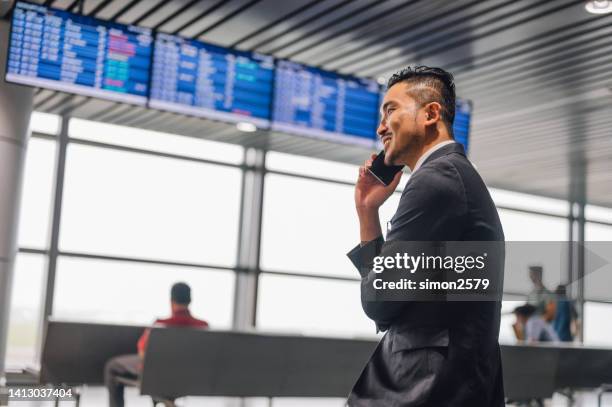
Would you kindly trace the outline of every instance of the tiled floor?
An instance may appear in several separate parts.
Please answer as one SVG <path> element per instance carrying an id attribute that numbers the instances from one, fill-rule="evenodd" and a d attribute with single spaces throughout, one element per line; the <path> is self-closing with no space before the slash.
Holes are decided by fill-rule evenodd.
<path id="1" fill-rule="evenodd" d="M 267 399 L 259 398 L 253 398 L 244 400 L 232 398 L 200 397 L 190 397 L 180 399 L 177 404 L 181 407 L 270 407 Z M 271 407 L 342 407 L 345 401 L 341 399 L 292 399 L 279 398 L 273 399 Z M 106 391 L 103 387 L 86 387 L 82 389 L 81 407 L 107 407 L 108 403 Z M 126 407 L 153 407 L 149 398 L 138 394 L 136 389 L 130 387 L 126 392 Z M 572 407 L 597 407 L 597 401 L 594 393 L 578 394 L 576 402 Z M 9 403 L 9 407 L 53 407 L 54 403 L 49 401 L 43 402 L 30 402 L 20 401 Z M 546 407 L 568 407 L 565 397 L 555 395 L 554 399 L 546 401 Z M 612 393 L 604 398 L 603 407 L 612 407 Z M 59 403 L 60 407 L 72 407 L 76 403 L 67 401 Z"/>
<path id="2" fill-rule="evenodd" d="M 243 400 L 236 398 L 204 397 L 187 397 L 179 400 L 177 403 L 179 407 L 194 407 L 198 406 L 209 407 L 270 407 L 268 399 L 262 398 L 252 398 Z M 344 399 L 273 399 L 272 407 L 342 407 L 344 404 Z M 85 407 L 107 407 L 108 403 L 106 390 L 101 387 L 84 387 L 81 391 L 81 401 L 80 406 Z M 151 398 L 139 395 L 135 388 L 128 388 L 125 393 L 126 401 L 126 407 L 152 407 Z M 9 407 L 53 407 L 54 403 L 50 401 L 40 402 L 30 402 L 21 401 L 17 402 L 9 403 Z M 72 401 L 59 402 L 59 407 L 72 407 L 76 403 Z"/>

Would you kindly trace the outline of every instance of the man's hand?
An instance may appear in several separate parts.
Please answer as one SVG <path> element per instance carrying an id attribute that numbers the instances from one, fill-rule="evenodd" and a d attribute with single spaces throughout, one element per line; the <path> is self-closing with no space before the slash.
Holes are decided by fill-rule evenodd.
<path id="1" fill-rule="evenodd" d="M 355 190 L 355 202 L 360 224 L 360 234 L 361 242 L 367 242 L 375 239 L 382 235 L 379 217 L 378 210 L 382 205 L 396 189 L 399 183 L 402 172 L 398 172 L 389 186 L 386 186 L 378 181 L 367 169 L 371 166 L 373 160 L 377 154 L 372 154 L 371 158 L 365 162 L 363 166 L 359 168 L 359 176 Z"/>
<path id="2" fill-rule="evenodd" d="M 397 187 L 401 178 L 402 172 L 398 172 L 389 186 L 386 186 L 376 179 L 367 169 L 371 166 L 376 154 L 372 154 L 370 159 L 366 160 L 363 166 L 359 168 L 359 175 L 355 190 L 355 202 L 358 213 L 361 211 L 366 212 L 377 211 L 384 202 L 390 197 Z"/>

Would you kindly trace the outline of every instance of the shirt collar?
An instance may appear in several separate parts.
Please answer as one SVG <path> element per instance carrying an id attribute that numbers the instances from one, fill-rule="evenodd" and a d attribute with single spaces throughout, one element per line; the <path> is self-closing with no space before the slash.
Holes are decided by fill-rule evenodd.
<path id="1" fill-rule="evenodd" d="M 411 174 L 414 174 L 423 164 L 428 157 L 436 151 L 443 147 L 447 145 L 456 142 L 453 140 L 446 140 L 448 141 L 441 142 L 432 147 L 423 154 L 417 161 L 414 168 L 411 172 Z"/>

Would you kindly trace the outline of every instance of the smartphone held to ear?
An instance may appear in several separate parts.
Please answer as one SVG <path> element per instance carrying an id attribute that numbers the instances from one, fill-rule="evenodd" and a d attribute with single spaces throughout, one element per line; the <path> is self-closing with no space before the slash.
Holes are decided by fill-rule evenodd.
<path id="1" fill-rule="evenodd" d="M 404 166 L 402 165 L 397 165 L 387 166 L 384 162 L 385 154 L 383 149 L 376 157 L 373 161 L 371 167 L 368 168 L 368 170 L 375 178 L 386 186 L 390 185 L 394 178 L 396 174 L 402 170 Z"/>

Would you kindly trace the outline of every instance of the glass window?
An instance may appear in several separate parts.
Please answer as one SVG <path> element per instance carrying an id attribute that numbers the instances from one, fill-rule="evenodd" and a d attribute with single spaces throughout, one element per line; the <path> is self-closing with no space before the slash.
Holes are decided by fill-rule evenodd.
<path id="1" fill-rule="evenodd" d="M 569 244 L 564 242 L 541 242 L 522 241 L 506 243 L 505 248 L 504 293 L 508 294 L 527 295 L 535 289 L 530 277 L 529 270 L 529 266 L 541 266 L 543 271 L 543 284 L 549 291 L 554 291 L 559 284 L 567 284 L 568 277 Z"/>
<path id="2" fill-rule="evenodd" d="M 55 169 L 56 141 L 34 138 L 30 138 L 26 152 L 26 159 L 19 219 L 18 240 L 19 247 L 40 248 L 47 248 L 51 219 L 53 185 Z"/>
<path id="3" fill-rule="evenodd" d="M 567 241 L 569 230 L 569 222 L 564 218 L 524 213 L 510 210 L 498 209 L 504 232 L 506 242 L 512 241 L 516 243 L 506 245 L 506 264 L 504 278 L 504 293 L 527 294 L 534 288 L 529 278 L 528 269 L 530 265 L 539 265 L 543 267 L 543 279 L 545 286 L 553 292 L 557 285 L 567 280 L 568 245 L 559 241 Z M 539 241 L 536 248 L 532 241 Z"/>
<path id="4" fill-rule="evenodd" d="M 192 292 L 191 311 L 193 315 L 209 322 L 213 329 L 225 329 L 231 326 L 235 273 L 230 271 L 146 264 L 140 263 L 66 257 L 59 257 L 54 299 L 53 317 L 61 319 L 70 320 L 117 323 L 150 324 L 157 318 L 167 318 L 170 314 L 170 287 L 176 282 L 183 281 L 190 285 Z"/>
<path id="5" fill-rule="evenodd" d="M 274 174 L 267 174 L 266 179 L 263 214 L 261 264 L 263 269 L 344 276 L 349 277 L 358 277 L 357 272 L 346 256 L 347 252 L 359 242 L 359 226 L 354 203 L 354 187 L 335 183 L 311 180 Z M 397 208 L 400 194 L 394 194 L 380 210 L 382 230 L 386 232 L 386 224 Z"/>
<path id="6" fill-rule="evenodd" d="M 565 218 L 555 217 L 535 214 L 531 214 L 502 209 L 497 209 L 503 226 L 506 241 L 567 241 L 569 236 L 569 221 Z"/>
<path id="7" fill-rule="evenodd" d="M 604 303 L 586 302 L 584 305 L 584 343 L 588 345 L 597 345 L 612 346 L 612 336 L 610 333 L 610 322 L 612 319 L 612 303 Z"/>
<path id="8" fill-rule="evenodd" d="M 605 225 L 587 222 L 585 223 L 585 239 L 587 242 L 585 248 L 585 297 L 587 300 L 608 301 L 612 301 L 612 294 L 609 289 L 612 284 L 612 252 L 610 249 L 610 242 L 612 242 L 612 225 Z"/>
<path id="9" fill-rule="evenodd" d="M 612 234 L 612 226 L 586 223 L 585 228 L 586 242 L 584 250 L 585 258 L 585 270 L 584 287 L 585 291 L 584 295 L 586 300 L 599 301 L 612 301 L 612 292 L 609 290 L 612 285 L 612 252 L 611 248 Z"/>
<path id="10" fill-rule="evenodd" d="M 272 151 L 266 152 L 266 165 L 267 169 L 296 174 L 323 178 L 333 180 L 356 183 L 358 175 L 358 165 L 344 163 L 327 160 L 290 154 Z M 408 175 L 406 172 L 404 177 L 397 188 L 398 192 L 402 191 L 404 186 L 408 179 Z M 364 156 L 364 161 L 369 157 L 366 152 Z"/>
<path id="11" fill-rule="evenodd" d="M 7 367 L 17 367 L 32 366 L 38 363 L 37 359 L 40 344 L 39 343 L 45 287 L 44 277 L 47 257 L 42 255 L 25 253 L 19 253 L 16 259 L 11 292 L 11 304 L 9 322 L 6 362 Z"/>
<path id="12" fill-rule="evenodd" d="M 565 216 L 569 214 L 569 203 L 565 200 L 556 199 L 529 194 L 493 188 L 489 188 L 489 191 L 496 205 L 522 209 L 538 211 Z"/>
<path id="13" fill-rule="evenodd" d="M 69 135 L 75 138 L 124 146 L 160 152 L 218 161 L 237 164 L 241 163 L 243 158 L 243 148 L 237 145 L 206 140 L 193 137 L 189 137 L 123 126 L 79 119 L 70 119 Z"/>
<path id="14" fill-rule="evenodd" d="M 585 216 L 587 220 L 594 220 L 612 223 L 612 208 L 608 208 L 599 206 L 591 205 L 585 205 Z M 607 239 L 610 240 L 612 239 Z"/>
<path id="15" fill-rule="evenodd" d="M 612 225 L 606 225 L 588 222 L 585 222 L 585 241 L 603 241 L 612 242 Z"/>
<path id="16" fill-rule="evenodd" d="M 258 290 L 257 325 L 259 329 L 266 331 L 278 331 L 319 336 L 341 336 L 345 337 L 362 336 L 376 336 L 375 323 L 368 319 L 362 310 L 360 298 L 360 282 L 342 281 L 307 277 L 273 275 L 264 273 L 260 276 Z"/>
<path id="17" fill-rule="evenodd" d="M 60 123 L 60 116 L 53 114 L 33 111 L 31 115 L 30 122 L 30 130 L 33 132 L 38 132 L 42 133 L 55 135 L 59 133 Z"/>
<path id="18" fill-rule="evenodd" d="M 67 158 L 60 243 L 61 250 L 71 251 L 231 266 L 235 265 L 236 255 L 241 176 L 240 169 L 182 160 L 80 145 L 69 145 Z"/>
<path id="19" fill-rule="evenodd" d="M 272 151 L 266 153 L 266 166 L 268 169 L 299 174 L 349 182 L 356 182 L 358 175 L 358 166 L 349 164 L 320 159 Z"/>

